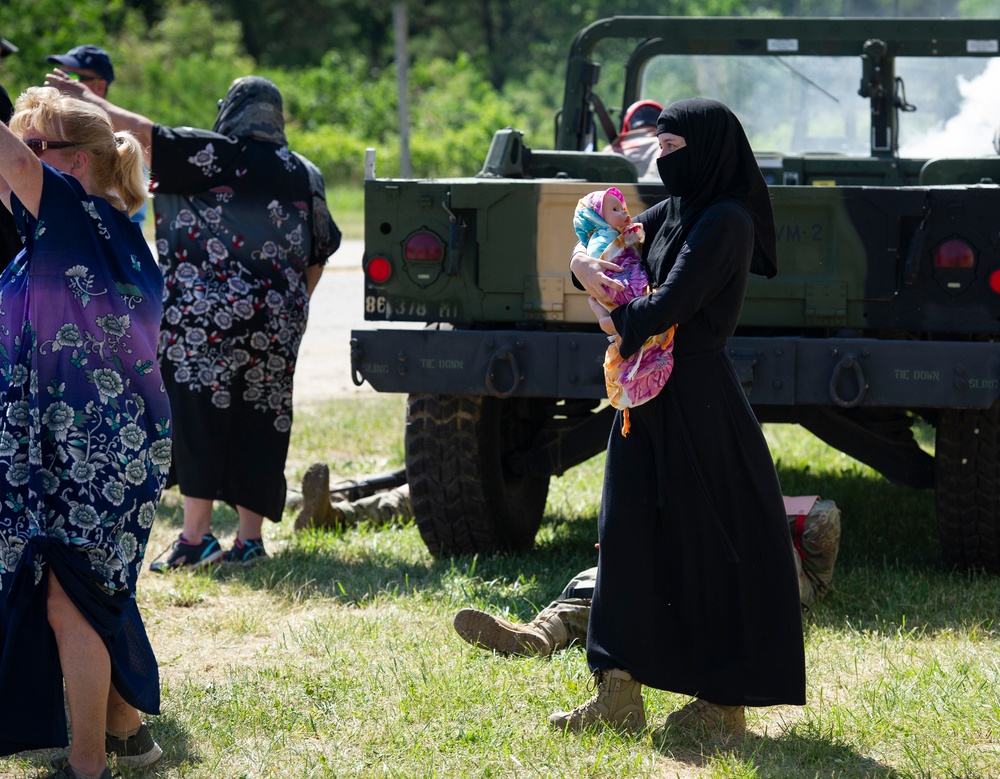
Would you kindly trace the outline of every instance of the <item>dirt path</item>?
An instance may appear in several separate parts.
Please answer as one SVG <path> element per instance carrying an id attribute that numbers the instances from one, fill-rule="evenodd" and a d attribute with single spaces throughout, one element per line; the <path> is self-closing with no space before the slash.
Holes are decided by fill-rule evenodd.
<path id="1" fill-rule="evenodd" d="M 353 384 L 350 371 L 350 332 L 352 328 L 367 326 L 363 317 L 363 275 L 361 269 L 363 241 L 343 241 L 341 248 L 330 260 L 312 298 L 308 326 L 301 345 L 295 374 L 294 403 L 296 408 L 302 408 L 328 399 L 370 393 L 374 392 L 368 384 L 358 387 Z"/>

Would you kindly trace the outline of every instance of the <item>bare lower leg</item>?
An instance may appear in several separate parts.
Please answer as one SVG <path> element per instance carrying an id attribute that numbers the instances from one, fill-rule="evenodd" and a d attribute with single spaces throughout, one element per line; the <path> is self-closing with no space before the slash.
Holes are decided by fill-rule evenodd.
<path id="1" fill-rule="evenodd" d="M 211 524 L 213 500 L 184 496 L 184 509 L 183 534 L 186 540 L 193 543 L 200 543 L 203 536 L 211 532 Z"/>
<path id="2" fill-rule="evenodd" d="M 73 738 L 69 757 L 70 765 L 81 773 L 92 776 L 98 776 L 107 765 L 104 743 L 107 708 L 110 690 L 110 659 L 107 649 L 98 634 L 72 602 L 50 570 L 47 609 L 48 621 L 55 635 L 67 694 Z"/>
<path id="3" fill-rule="evenodd" d="M 138 729 L 142 723 L 140 714 L 134 707 L 127 703 L 112 685 L 108 696 L 106 724 L 106 729 L 118 732 L 129 732 Z"/>
<path id="4" fill-rule="evenodd" d="M 250 510 L 243 506 L 238 505 L 237 508 L 239 519 L 239 527 L 237 539 L 240 543 L 244 543 L 248 540 L 253 539 L 258 539 L 262 537 L 262 527 L 264 519 L 263 515 L 257 513 Z"/>

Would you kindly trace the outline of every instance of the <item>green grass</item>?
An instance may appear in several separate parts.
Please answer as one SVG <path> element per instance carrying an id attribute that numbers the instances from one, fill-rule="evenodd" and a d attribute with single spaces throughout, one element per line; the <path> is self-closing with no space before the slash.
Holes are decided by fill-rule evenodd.
<path id="1" fill-rule="evenodd" d="M 589 696 L 585 653 L 575 648 L 550 658 L 517 659 L 491 655 L 462 643 L 450 625 L 455 611 L 469 605 L 526 620 L 558 593 L 570 575 L 593 564 L 602 464 L 599 457 L 553 480 L 547 513 L 533 550 L 526 554 L 436 561 L 429 557 L 415 527 L 361 528 L 342 533 L 292 531 L 293 511 L 264 531 L 273 559 L 257 568 L 159 576 L 143 572 L 137 596 L 161 667 L 162 713 L 149 719 L 165 754 L 151 777 L 684 777 L 964 779 L 1000 776 L 1000 631 L 996 622 L 1000 579 L 945 571 L 936 548 L 932 494 L 894 488 L 874 473 L 794 427 L 768 426 L 767 432 L 786 494 L 822 494 L 842 508 L 843 539 L 832 591 L 805 616 L 808 705 L 749 711 L 750 732 L 740 739 L 701 741 L 660 732 L 656 725 L 686 699 L 660 690 L 645 690 L 650 731 L 635 736 L 608 730 L 561 736 L 545 724 L 549 712 L 574 706 Z M 335 475 L 356 476 L 402 465 L 403 399 L 371 396 L 338 401 L 296 416 L 287 474 L 292 488 L 312 461 L 327 461 Z M 178 495 L 169 491 L 154 526 L 149 559 L 174 538 L 182 522 Z M 38 776 L 46 752 L 0 761 L 2 777 Z M 235 516 L 219 508 L 215 527 L 226 544 L 235 532 Z"/>
<path id="2" fill-rule="evenodd" d="M 334 220 L 342 232 L 344 239 L 353 240 L 360 240 L 364 238 L 364 197 L 363 188 L 359 187 L 335 186 L 328 186 L 326 191 L 327 203 Z"/>

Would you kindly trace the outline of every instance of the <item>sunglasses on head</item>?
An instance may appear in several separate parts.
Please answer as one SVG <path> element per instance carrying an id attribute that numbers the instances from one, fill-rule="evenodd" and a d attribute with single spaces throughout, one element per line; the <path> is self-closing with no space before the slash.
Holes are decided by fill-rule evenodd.
<path id="1" fill-rule="evenodd" d="M 38 139 L 23 139 L 23 141 L 36 156 L 40 156 L 46 149 L 57 149 L 73 147 L 80 144 L 68 141 L 50 141 Z"/>

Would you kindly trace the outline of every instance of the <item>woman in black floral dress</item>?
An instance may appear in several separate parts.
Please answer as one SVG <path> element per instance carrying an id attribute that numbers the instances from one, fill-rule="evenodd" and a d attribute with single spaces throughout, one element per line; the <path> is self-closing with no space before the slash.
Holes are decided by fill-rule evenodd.
<path id="1" fill-rule="evenodd" d="M 274 83 L 252 75 L 235 81 L 222 102 L 213 130 L 166 127 L 85 94 L 108 111 L 116 125 L 132 130 L 150 151 L 157 248 L 166 283 L 159 358 L 174 417 L 174 455 L 169 484 L 178 484 L 184 497 L 184 529 L 166 563 L 153 564 L 161 569 L 206 564 L 221 559 L 247 564 L 265 555 L 260 533 L 264 518 L 280 522 L 285 496 L 284 467 L 292 422 L 292 389 L 297 353 L 307 322 L 309 297 L 329 256 L 338 248 L 341 236 L 327 209 L 322 176 L 312 163 L 289 149 L 285 138 L 281 96 Z M 224 553 L 211 531 L 211 511 L 215 499 L 237 507 L 240 529 L 232 549 Z M 58 86 L 72 89 L 72 81 Z"/>

